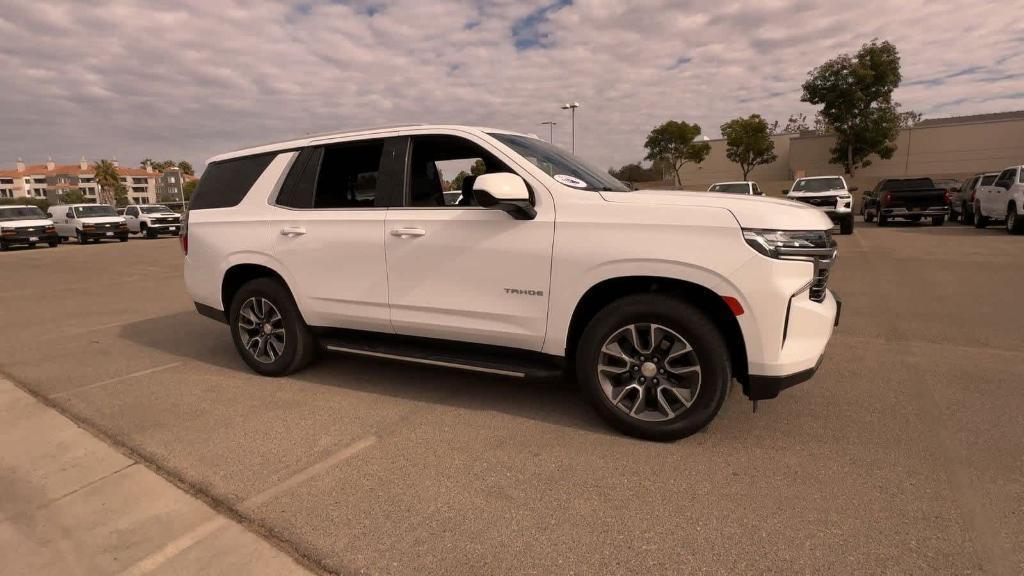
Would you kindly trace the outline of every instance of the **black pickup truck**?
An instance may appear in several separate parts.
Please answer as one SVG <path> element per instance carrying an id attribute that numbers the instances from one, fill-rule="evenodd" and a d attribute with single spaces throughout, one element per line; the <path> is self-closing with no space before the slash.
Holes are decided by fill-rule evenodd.
<path id="1" fill-rule="evenodd" d="M 884 226 L 893 218 L 900 218 L 916 222 L 930 217 L 933 225 L 942 225 L 949 214 L 949 195 L 947 190 L 936 186 L 931 178 L 882 179 L 871 191 L 865 193 L 863 200 L 863 213 L 865 222 L 872 222 L 877 218 L 878 226 Z"/>

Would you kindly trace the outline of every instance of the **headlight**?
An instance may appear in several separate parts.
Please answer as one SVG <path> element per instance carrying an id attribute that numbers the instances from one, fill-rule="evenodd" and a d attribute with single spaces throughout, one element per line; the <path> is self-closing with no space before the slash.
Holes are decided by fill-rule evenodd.
<path id="1" fill-rule="evenodd" d="M 831 231 L 823 230 L 801 231 L 757 229 L 743 229 L 743 236 L 746 242 L 755 250 L 768 257 L 780 259 L 796 259 L 805 260 L 817 257 L 830 257 L 835 253 L 834 243 L 831 237 Z"/>

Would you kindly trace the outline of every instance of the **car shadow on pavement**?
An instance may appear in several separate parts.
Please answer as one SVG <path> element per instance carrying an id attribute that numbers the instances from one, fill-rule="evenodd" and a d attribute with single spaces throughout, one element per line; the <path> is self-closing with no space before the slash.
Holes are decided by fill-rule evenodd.
<path id="1" fill-rule="evenodd" d="M 287 378 L 318 385 L 475 411 L 490 411 L 585 431 L 618 436 L 594 415 L 573 383 L 560 378 L 516 379 L 358 356 L 338 353 L 324 353 L 313 365 Z M 237 372 L 240 376 L 259 379 L 238 356 L 226 325 L 198 316 L 195 312 L 187 311 L 149 319 L 121 326 L 119 336 L 127 341 L 162 352 L 219 368 Z"/>

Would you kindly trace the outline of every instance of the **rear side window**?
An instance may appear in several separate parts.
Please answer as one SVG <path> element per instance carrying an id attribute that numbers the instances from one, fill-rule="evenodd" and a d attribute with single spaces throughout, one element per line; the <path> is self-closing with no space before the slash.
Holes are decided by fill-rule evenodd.
<path id="1" fill-rule="evenodd" d="M 207 167 L 193 195 L 189 208 L 191 210 L 232 207 L 238 205 L 277 154 L 273 153 L 228 160 L 214 163 Z"/>
<path id="2" fill-rule="evenodd" d="M 384 140 L 371 140 L 324 147 L 314 195 L 314 208 L 357 208 L 374 207 L 376 204 L 381 158 L 384 148 Z"/>
<path id="3" fill-rule="evenodd" d="M 986 175 L 982 177 L 981 184 L 979 185 L 986 186 L 992 185 L 995 181 L 997 176 L 996 174 L 989 174 L 991 175 Z"/>

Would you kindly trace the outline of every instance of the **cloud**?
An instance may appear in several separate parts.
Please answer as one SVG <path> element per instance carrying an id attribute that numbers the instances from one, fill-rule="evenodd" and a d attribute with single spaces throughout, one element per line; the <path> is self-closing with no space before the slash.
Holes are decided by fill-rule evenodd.
<path id="1" fill-rule="evenodd" d="M 905 107 L 933 117 L 1024 108 L 1024 20 L 1006 17 L 1005 5 L 957 1 L 862 2 L 837 8 L 833 1 L 763 0 L 756 3 L 649 0 L 630 3 L 612 0 L 373 0 L 325 1 L 220 0 L 83 2 L 48 0 L 9 4 L 0 15 L 0 66 L 4 79 L 0 94 L 0 166 L 13 165 L 14 159 L 75 161 L 82 153 L 91 158 L 116 156 L 125 164 L 145 157 L 187 159 L 200 167 L 208 156 L 247 145 L 327 130 L 406 122 L 448 122 L 486 125 L 546 134 L 542 121 L 557 120 L 555 143 L 568 144 L 570 122 L 560 103 L 578 100 L 576 152 L 602 165 L 620 165 L 643 157 L 642 143 L 649 129 L 669 118 L 698 122 L 711 137 L 728 118 L 755 113 L 783 121 L 793 112 L 813 112 L 798 100 L 807 71 L 837 53 L 854 51 L 873 38 L 893 40 L 902 52 L 904 83 L 895 96 Z"/>

